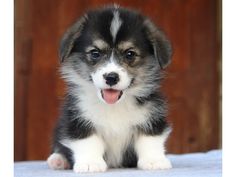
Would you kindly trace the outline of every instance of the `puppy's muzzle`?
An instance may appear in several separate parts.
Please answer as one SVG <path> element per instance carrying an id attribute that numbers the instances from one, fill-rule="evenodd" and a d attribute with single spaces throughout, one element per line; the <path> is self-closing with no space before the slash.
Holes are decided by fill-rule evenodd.
<path id="1" fill-rule="evenodd" d="M 119 81 L 120 79 L 119 80 L 119 75 L 115 72 L 111 72 L 107 74 L 104 74 L 103 76 L 106 81 L 106 84 L 110 86 L 116 85 Z"/>

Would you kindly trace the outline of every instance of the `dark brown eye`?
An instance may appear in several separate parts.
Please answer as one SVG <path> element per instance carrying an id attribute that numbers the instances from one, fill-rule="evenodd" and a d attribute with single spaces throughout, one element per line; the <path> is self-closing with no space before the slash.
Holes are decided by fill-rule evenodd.
<path id="1" fill-rule="evenodd" d="M 135 60 L 135 58 L 137 55 L 134 51 L 130 50 L 127 50 L 125 53 L 125 57 L 127 61 L 131 62 Z"/>
<path id="2" fill-rule="evenodd" d="M 101 54 L 99 50 L 98 49 L 94 49 L 90 51 L 90 55 L 92 60 L 98 60 L 100 58 Z"/>

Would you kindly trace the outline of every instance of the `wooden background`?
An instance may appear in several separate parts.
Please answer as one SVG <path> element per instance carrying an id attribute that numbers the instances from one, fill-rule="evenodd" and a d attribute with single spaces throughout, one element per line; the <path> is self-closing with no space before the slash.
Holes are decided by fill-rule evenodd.
<path id="1" fill-rule="evenodd" d="M 172 43 L 174 50 L 173 61 L 170 67 L 167 69 L 168 75 L 166 80 L 163 84 L 163 89 L 169 100 L 170 106 L 170 113 L 168 118 L 173 127 L 173 131 L 168 141 L 168 152 L 173 153 L 183 153 L 199 151 L 206 151 L 212 149 L 219 148 L 221 141 L 220 124 L 221 120 L 220 109 L 220 86 L 221 64 L 220 52 L 221 28 L 220 24 L 221 10 L 221 2 L 213 0 L 118 0 L 115 2 L 123 6 L 132 7 L 137 9 L 149 16 L 164 29 Z M 67 27 L 88 9 L 113 2 L 106 0 L 15 0 L 15 119 L 15 153 L 15 160 L 46 159 L 50 151 L 50 140 L 53 127 L 58 116 L 60 101 L 64 93 L 64 85 L 58 74 L 59 61 L 58 58 L 58 46 L 60 38 Z"/>

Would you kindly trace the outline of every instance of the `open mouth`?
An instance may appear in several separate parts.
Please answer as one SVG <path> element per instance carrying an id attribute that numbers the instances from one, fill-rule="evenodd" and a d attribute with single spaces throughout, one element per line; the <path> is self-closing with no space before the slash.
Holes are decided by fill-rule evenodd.
<path id="1" fill-rule="evenodd" d="M 124 92 L 120 90 L 110 89 L 105 89 L 101 90 L 101 92 L 102 97 L 105 101 L 105 102 L 109 104 L 113 104 L 117 102 L 121 97 L 123 93 Z"/>

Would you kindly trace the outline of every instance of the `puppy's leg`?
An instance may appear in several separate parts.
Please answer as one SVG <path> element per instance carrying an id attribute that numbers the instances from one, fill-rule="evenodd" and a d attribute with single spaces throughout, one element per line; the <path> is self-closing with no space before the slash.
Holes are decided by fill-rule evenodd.
<path id="1" fill-rule="evenodd" d="M 96 135 L 95 134 L 83 139 L 75 140 L 68 140 L 62 143 L 72 150 L 74 158 L 74 162 L 73 170 L 78 173 L 83 172 L 101 172 L 106 170 L 107 169 L 107 165 L 103 158 L 105 147 L 104 149 L 104 144 L 102 139 Z"/>
<path id="2" fill-rule="evenodd" d="M 70 166 L 68 161 L 67 160 L 62 154 L 58 153 L 54 153 L 50 155 L 47 160 L 48 166 L 52 169 L 56 170 L 69 169 Z"/>
<path id="3" fill-rule="evenodd" d="M 137 164 L 140 169 L 145 169 L 149 170 L 154 169 L 168 169 L 172 167 L 170 161 L 166 158 L 165 154 L 165 150 L 164 145 L 166 139 L 168 135 L 167 136 L 164 132 L 162 135 L 156 135 L 154 136 L 141 134 L 137 139 L 135 143 L 135 149 L 137 153 L 138 159 L 138 164 Z"/>

